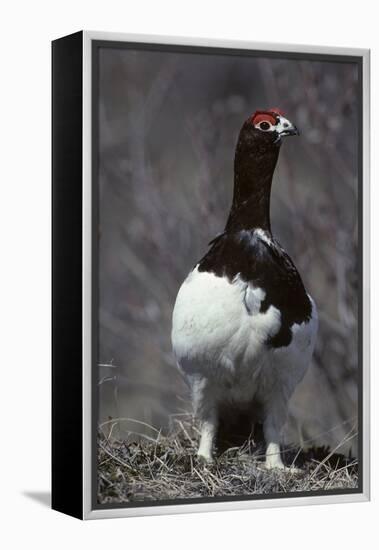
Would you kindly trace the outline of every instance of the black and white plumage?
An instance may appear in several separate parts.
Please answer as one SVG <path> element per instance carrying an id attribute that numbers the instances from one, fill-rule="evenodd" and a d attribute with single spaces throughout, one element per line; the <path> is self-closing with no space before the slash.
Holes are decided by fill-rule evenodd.
<path id="1" fill-rule="evenodd" d="M 179 290 L 173 313 L 172 342 L 178 365 L 191 386 L 194 410 L 201 423 L 201 438 L 197 455 L 207 461 L 211 461 L 221 410 L 235 409 L 260 411 L 260 417 L 253 420 L 262 421 L 266 445 L 266 467 L 271 468 L 284 468 L 280 453 L 280 435 L 285 422 L 289 398 L 309 367 L 318 326 L 316 305 L 306 291 L 301 278 L 293 262 L 272 235 L 270 223 L 270 202 L 271 184 L 283 137 L 299 133 L 294 125 L 275 109 L 257 112 L 245 122 L 240 132 L 235 154 L 233 202 L 224 232 L 211 241 L 209 250 L 188 276 Z"/>

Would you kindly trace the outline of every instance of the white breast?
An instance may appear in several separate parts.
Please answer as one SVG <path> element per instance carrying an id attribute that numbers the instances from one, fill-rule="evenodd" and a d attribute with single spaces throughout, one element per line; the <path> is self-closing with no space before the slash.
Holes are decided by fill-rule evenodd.
<path id="1" fill-rule="evenodd" d="M 243 281 L 237 276 L 233 282 L 208 272 L 199 272 L 197 266 L 190 274 L 179 290 L 173 313 L 172 342 L 175 355 L 179 366 L 189 378 L 199 375 L 212 381 L 217 387 L 221 395 L 225 390 L 237 400 L 250 399 L 258 391 L 266 391 L 268 379 L 279 369 L 280 378 L 286 373 L 287 378 L 293 381 L 294 387 L 305 372 L 304 358 L 312 355 L 314 341 L 313 333 L 315 329 L 313 321 L 293 326 L 293 339 L 287 348 L 269 349 L 266 345 L 268 338 L 275 335 L 281 327 L 281 316 L 279 310 L 271 305 L 264 313 L 260 312 L 260 306 L 265 297 L 265 291 L 260 288 L 255 288 Z"/>

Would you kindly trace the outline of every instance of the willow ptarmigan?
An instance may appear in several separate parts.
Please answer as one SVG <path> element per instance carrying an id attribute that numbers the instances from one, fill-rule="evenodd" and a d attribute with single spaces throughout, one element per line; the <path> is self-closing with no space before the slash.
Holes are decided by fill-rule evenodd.
<path id="1" fill-rule="evenodd" d="M 201 436 L 197 455 L 204 461 L 211 463 L 221 409 L 259 411 L 259 417 L 251 420 L 262 422 L 266 446 L 266 468 L 285 468 L 280 453 L 280 437 L 286 418 L 289 398 L 309 367 L 314 347 L 318 323 L 315 303 L 305 289 L 301 278 L 293 262 L 272 235 L 270 221 L 270 197 L 272 180 L 283 137 L 298 134 L 297 128 L 276 108 L 265 111 L 258 111 L 243 124 L 236 147 L 234 165 L 234 191 L 232 205 L 224 232 L 211 241 L 209 250 L 189 274 L 179 290 L 173 313 L 172 342 L 177 364 L 191 386 L 194 411 L 201 424 Z"/>

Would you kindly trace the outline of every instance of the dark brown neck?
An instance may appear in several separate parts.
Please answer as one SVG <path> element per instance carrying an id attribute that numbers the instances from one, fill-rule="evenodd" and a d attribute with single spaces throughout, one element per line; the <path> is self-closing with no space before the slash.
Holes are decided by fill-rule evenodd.
<path id="1" fill-rule="evenodd" d="M 277 161 L 280 148 L 277 144 L 269 147 L 257 147 L 247 149 L 245 145 L 239 142 L 236 150 L 234 166 L 234 192 L 232 205 L 225 231 L 230 232 L 238 231 L 242 229 L 246 229 L 261 228 L 271 232 L 270 219 L 270 199 L 272 179 Z"/>

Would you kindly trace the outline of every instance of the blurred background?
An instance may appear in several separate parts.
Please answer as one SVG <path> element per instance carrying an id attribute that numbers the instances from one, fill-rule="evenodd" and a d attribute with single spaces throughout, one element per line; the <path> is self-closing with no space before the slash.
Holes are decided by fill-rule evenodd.
<path id="1" fill-rule="evenodd" d="M 99 323 L 99 423 L 112 418 L 134 419 L 121 421 L 113 434 L 120 438 L 130 431 L 152 433 L 145 423 L 163 431 L 168 430 L 174 415 L 191 411 L 188 389 L 175 366 L 170 339 L 172 311 L 178 289 L 190 270 L 207 250 L 207 243 L 224 228 L 232 198 L 234 149 L 240 128 L 245 119 L 258 109 L 279 107 L 300 130 L 302 136 L 286 140 L 282 147 L 272 189 L 271 213 L 273 233 L 290 254 L 319 309 L 320 327 L 312 366 L 292 397 L 285 437 L 286 443 L 339 446 L 337 452 L 356 453 L 358 358 L 358 282 L 359 266 L 358 237 L 358 122 L 359 104 L 358 67 L 353 63 L 292 60 L 225 55 L 212 55 L 101 48 L 99 64 Z"/>

